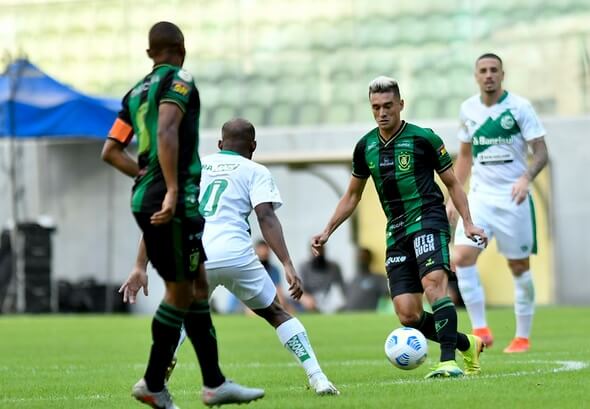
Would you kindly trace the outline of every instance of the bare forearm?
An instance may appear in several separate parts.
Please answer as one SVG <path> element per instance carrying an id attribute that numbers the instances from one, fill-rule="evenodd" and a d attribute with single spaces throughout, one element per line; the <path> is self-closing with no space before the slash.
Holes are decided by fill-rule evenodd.
<path id="1" fill-rule="evenodd" d="M 467 197 L 460 183 L 457 183 L 448 188 L 449 194 L 457 211 L 462 218 L 464 223 L 472 224 L 472 221 L 469 209 Z"/>
<path id="2" fill-rule="evenodd" d="M 526 175 L 531 182 L 541 171 L 546 165 L 548 161 L 548 154 L 547 147 L 543 139 L 532 142 L 533 152 L 533 157 L 531 162 L 527 170 Z"/>
<path id="3" fill-rule="evenodd" d="M 345 195 L 341 199 L 338 204 L 331 218 L 325 228 L 323 232 L 329 236 L 346 220 L 349 218 L 354 211 L 360 199 L 354 196 Z"/>
<path id="4" fill-rule="evenodd" d="M 283 265 L 292 265 L 292 263 L 286 244 L 281 224 L 274 212 L 259 218 L 259 224 L 263 237 L 277 257 Z"/>
<path id="5" fill-rule="evenodd" d="M 178 187 L 177 174 L 178 152 L 178 136 L 176 132 L 166 130 L 158 133 L 158 157 L 166 185 L 168 191 L 177 191 Z"/>
<path id="6" fill-rule="evenodd" d="M 149 260 L 147 255 L 147 251 L 144 240 L 142 235 L 138 246 L 138 250 L 136 260 L 136 268 L 146 270 L 147 266 Z"/>
<path id="7" fill-rule="evenodd" d="M 135 159 L 134 159 L 123 149 L 115 148 L 112 144 L 107 142 L 104 147 L 102 153 L 102 159 L 121 172 L 128 176 L 133 178 L 137 176 L 139 172 L 139 167 Z"/>

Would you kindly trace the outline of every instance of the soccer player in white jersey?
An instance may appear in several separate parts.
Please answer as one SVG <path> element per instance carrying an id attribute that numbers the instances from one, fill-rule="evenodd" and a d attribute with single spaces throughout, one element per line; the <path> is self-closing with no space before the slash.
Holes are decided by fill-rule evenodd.
<path id="1" fill-rule="evenodd" d="M 284 238 L 281 224 L 274 211 L 282 205 L 280 194 L 267 168 L 251 160 L 256 144 L 254 126 L 246 120 L 238 118 L 226 122 L 222 128 L 222 139 L 218 142 L 219 152 L 202 158 L 202 170 L 200 196 L 200 210 L 206 221 L 202 240 L 207 258 L 205 265 L 210 294 L 219 285 L 224 286 L 246 305 L 275 328 L 279 340 L 305 370 L 311 387 L 317 395 L 336 395 L 340 393 L 322 371 L 302 323 L 283 308 L 278 299 L 275 286 L 256 254 L 252 244 L 247 217 L 255 211 L 263 237 L 282 263 L 291 295 L 295 300 L 302 296 L 301 280 L 292 263 Z M 135 268 L 119 291 L 124 293 L 124 300 L 133 303 L 138 292 L 143 288 L 146 295 L 147 283 L 146 268 L 148 259 L 140 246 Z M 207 401 L 205 388 L 203 400 Z"/>
<path id="2" fill-rule="evenodd" d="M 475 78 L 481 92 L 464 101 L 460 109 L 461 128 L 458 135 L 460 146 L 454 172 L 461 183 L 465 183 L 471 171 L 469 201 L 474 223 L 484 229 L 489 238 L 496 237 L 498 249 L 507 260 L 514 279 L 516 327 L 515 337 L 505 349 L 506 353 L 527 352 L 531 346 L 529 341 L 534 313 L 534 288 L 529 259 L 530 255 L 536 253 L 536 237 L 533 205 L 529 191 L 530 184 L 547 163 L 548 155 L 544 137 L 546 132 L 529 101 L 504 89 L 502 83 L 504 76 L 502 60 L 496 54 L 486 53 L 478 58 L 475 65 Z M 476 262 L 482 249 L 466 238 L 462 231 L 462 223 L 458 222 L 456 229 L 453 258 L 456 268 L 459 287 L 472 323 L 473 333 L 481 337 L 489 347 L 493 342 L 493 335 L 486 321 L 484 292 L 480 282 Z M 450 220 L 456 220 L 456 212 L 453 204 L 450 200 L 446 206 Z M 532 160 L 527 164 L 528 147 L 532 149 Z"/>
<path id="3" fill-rule="evenodd" d="M 305 370 L 312 388 L 320 395 L 336 395 L 340 393 L 328 379 L 320 367 L 304 327 L 300 321 L 286 312 L 278 300 L 275 285 L 256 255 L 252 243 L 247 219 L 253 209 L 256 214 L 262 235 L 283 265 L 291 296 L 298 300 L 302 294 L 301 281 L 292 263 L 284 238 L 281 225 L 274 211 L 283 204 L 278 190 L 267 168 L 251 160 L 256 144 L 254 126 L 246 120 L 238 118 L 226 122 L 222 128 L 222 138 L 218 144 L 220 151 L 202 159 L 200 210 L 206 221 L 203 239 L 207 260 L 205 264 L 211 291 L 219 285 L 226 287 L 246 305 L 275 328 L 280 342 L 286 347 Z"/>

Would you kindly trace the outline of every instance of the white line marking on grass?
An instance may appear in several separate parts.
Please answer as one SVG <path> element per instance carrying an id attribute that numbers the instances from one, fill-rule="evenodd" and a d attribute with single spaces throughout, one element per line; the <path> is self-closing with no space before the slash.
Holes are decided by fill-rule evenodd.
<path id="1" fill-rule="evenodd" d="M 552 373 L 568 372 L 581 370 L 590 366 L 589 362 L 565 360 L 529 360 L 519 361 L 511 360 L 506 363 L 532 364 L 553 365 L 549 368 L 502 373 L 486 374 L 481 374 L 477 376 L 467 376 L 450 380 L 452 381 L 472 381 L 510 377 L 516 377 Z M 106 400 L 112 398 L 113 394 L 96 394 L 92 395 L 80 395 L 72 397 L 64 396 L 18 398 L 0 398 L 0 403 L 7 403 L 12 404 L 16 403 L 31 402 L 77 400 Z M 350 384 L 338 384 L 340 389 L 351 389 L 369 386 L 382 386 L 416 384 L 423 384 L 440 381 L 441 380 L 427 380 L 420 377 L 409 379 L 399 379 L 365 382 Z M 383 360 L 349 360 L 345 361 L 327 361 L 321 366 L 366 366 L 387 365 Z M 224 366 L 240 368 L 260 368 L 296 366 L 296 363 L 275 363 L 271 364 L 255 362 L 245 364 L 229 364 Z M 302 390 L 301 386 L 275 387 L 273 391 L 293 391 Z M 194 390 L 180 390 L 172 393 L 179 396 L 194 395 Z M 186 364 L 181 366 L 189 369 L 196 368 L 196 364 Z"/>

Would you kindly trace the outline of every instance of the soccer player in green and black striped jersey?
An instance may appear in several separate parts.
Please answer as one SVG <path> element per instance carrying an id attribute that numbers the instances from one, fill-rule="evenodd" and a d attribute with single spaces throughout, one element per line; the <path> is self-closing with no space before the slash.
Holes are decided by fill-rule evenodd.
<path id="1" fill-rule="evenodd" d="M 440 343 L 441 351 L 440 363 L 425 377 L 452 377 L 464 375 L 455 360 L 455 349 L 462 351 L 467 375 L 480 373 L 479 355 L 483 348 L 482 339 L 457 332 L 457 316 L 455 307 L 447 294 L 448 275 L 452 274 L 450 267 L 448 245 L 450 234 L 442 193 L 434 180 L 434 171 L 439 174 L 464 221 L 466 235 L 475 240 L 486 241 L 485 233 L 471 222 L 466 195 L 453 174 L 451 159 L 441 139 L 432 131 L 401 120 L 400 115 L 404 105 L 397 82 L 390 78 L 381 76 L 369 83 L 369 98 L 374 118 L 378 126 L 362 137 L 354 149 L 352 177 L 348 188 L 323 232 L 312 238 L 312 250 L 316 251 L 326 243 L 336 228 L 350 216 L 360 201 L 367 179 L 372 176 L 383 209 L 387 217 L 386 238 L 387 242 L 386 267 L 390 291 L 397 315 L 403 325 L 419 329 L 427 338 Z M 433 314 L 422 310 L 423 293 L 432 306 Z"/>
<path id="2" fill-rule="evenodd" d="M 205 405 L 248 402 L 264 395 L 262 390 L 243 387 L 225 379 L 218 365 L 217 341 L 208 306 L 208 287 L 203 264 L 206 258 L 201 241 L 205 220 L 200 214 L 198 201 L 201 166 L 198 150 L 198 125 L 200 109 L 199 94 L 192 77 L 182 66 L 185 58 L 184 36 L 177 26 L 168 22 L 159 22 L 150 29 L 148 55 L 154 64 L 152 71 L 137 83 L 123 99 L 122 108 L 113 126 L 103 149 L 103 159 L 124 173 L 135 178 L 131 204 L 133 214 L 143 233 L 140 255 L 148 258 L 165 282 L 166 294 L 153 319 L 151 329 L 153 342 L 145 375 L 133 388 L 132 396 L 153 408 L 170 409 L 176 408 L 165 384 L 165 375 L 179 340 L 183 324 L 198 357 L 203 379 L 202 399 Z M 147 294 L 147 277 L 144 271 L 136 270 L 121 288 L 125 298 L 136 293 L 142 286 Z M 138 140 L 138 162 L 127 155 L 125 148 L 135 133 Z"/>

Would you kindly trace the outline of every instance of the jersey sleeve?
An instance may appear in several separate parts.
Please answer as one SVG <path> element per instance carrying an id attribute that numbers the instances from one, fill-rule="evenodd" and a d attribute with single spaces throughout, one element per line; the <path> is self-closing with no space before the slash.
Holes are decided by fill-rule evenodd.
<path id="1" fill-rule="evenodd" d="M 188 71 L 181 69 L 169 76 L 163 85 L 162 92 L 162 96 L 159 103 L 173 103 L 179 106 L 179 107 L 185 113 L 192 92 L 196 89 L 192 76 Z"/>
<path id="2" fill-rule="evenodd" d="M 427 130 L 425 137 L 428 142 L 427 146 L 429 147 L 430 152 L 430 156 L 433 160 L 433 166 L 437 173 L 441 173 L 448 169 L 452 166 L 452 160 L 441 138 L 431 130 Z"/>
<path id="3" fill-rule="evenodd" d="M 358 178 L 367 179 L 370 175 L 370 171 L 366 161 L 365 151 L 366 143 L 364 138 L 358 142 L 356 146 L 353 154 L 352 167 L 352 175 Z"/>
<path id="4" fill-rule="evenodd" d="M 119 112 L 117 117 L 114 122 L 108 134 L 108 138 L 115 140 L 122 144 L 126 146 L 130 143 L 133 137 L 133 130 L 131 118 L 128 103 L 129 93 L 125 95 L 122 101 L 122 108 Z"/>
<path id="5" fill-rule="evenodd" d="M 275 183 L 269 170 L 265 167 L 261 167 L 256 170 L 250 189 L 250 201 L 253 208 L 262 203 L 272 203 L 274 209 L 278 208 L 283 204 L 278 188 Z"/>
<path id="6" fill-rule="evenodd" d="M 519 113 L 520 114 L 517 120 L 519 126 L 523 137 L 527 142 L 540 137 L 545 136 L 546 132 L 543 126 L 532 105 L 528 102 L 522 106 Z"/>
<path id="7" fill-rule="evenodd" d="M 461 107 L 459 117 L 459 130 L 457 134 L 457 137 L 461 142 L 466 143 L 471 143 L 472 139 L 468 132 L 467 125 L 467 118 L 464 112 L 464 109 L 462 105 Z"/>

